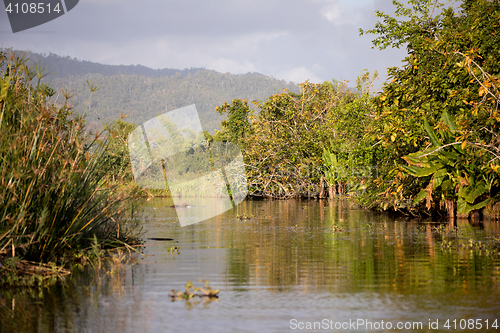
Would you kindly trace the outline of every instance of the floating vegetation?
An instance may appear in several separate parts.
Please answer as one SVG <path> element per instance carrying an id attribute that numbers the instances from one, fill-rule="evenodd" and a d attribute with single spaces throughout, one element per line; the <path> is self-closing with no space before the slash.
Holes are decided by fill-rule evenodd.
<path id="1" fill-rule="evenodd" d="M 475 250 L 485 250 L 487 249 L 487 245 L 486 243 L 481 241 L 477 241 L 473 239 L 468 239 L 468 241 L 466 244 L 462 244 L 461 246 L 468 249 Z"/>
<path id="2" fill-rule="evenodd" d="M 128 266 L 135 264 L 137 261 L 137 256 L 132 255 L 133 253 L 129 251 L 123 251 L 121 249 L 114 250 L 108 251 L 108 255 L 105 261 L 106 262 L 105 271 L 107 275 L 113 275 L 122 271 L 126 270 Z"/>
<path id="3" fill-rule="evenodd" d="M 331 228 L 332 232 L 345 232 L 346 230 L 347 229 L 340 227 L 342 226 L 336 225 L 332 225 L 331 227 L 330 225 L 330 230 Z"/>
<path id="4" fill-rule="evenodd" d="M 440 244 L 442 249 L 450 249 L 452 246 L 452 242 L 448 240 L 443 240 Z"/>
<path id="5" fill-rule="evenodd" d="M 463 228 L 446 226 L 441 224 L 437 226 L 436 226 L 431 229 L 434 232 L 436 232 L 444 236 L 449 235 L 454 235 L 454 236 L 463 234 L 464 231 Z"/>
<path id="6" fill-rule="evenodd" d="M 236 215 L 236 218 L 240 220 L 249 220 L 253 218 L 255 218 L 255 216 L 253 215 L 248 215 L 245 213 L 241 214 L 243 215 Z"/>
<path id="7" fill-rule="evenodd" d="M 199 281 L 204 283 L 204 288 L 200 288 L 194 287 L 189 280 L 185 286 L 185 292 L 180 292 L 182 291 L 177 292 L 174 290 L 170 291 L 173 292 L 169 295 L 173 301 L 180 300 L 188 300 L 196 297 L 201 298 L 214 299 L 218 299 L 218 294 L 220 290 L 218 289 L 213 290 L 208 284 L 209 280 L 203 281 L 201 278 Z"/>
<path id="8" fill-rule="evenodd" d="M 119 248 L 106 250 L 101 247 L 97 240 L 95 237 L 91 247 L 87 252 L 80 253 L 75 259 L 79 261 L 84 265 L 88 262 L 95 271 L 96 275 L 103 273 L 109 275 L 113 275 L 118 272 L 126 270 L 127 266 L 135 263 L 137 258 L 133 253 L 141 253 L 132 247 L 126 244 L 125 248 Z"/>
<path id="9" fill-rule="evenodd" d="M 175 245 L 173 246 L 167 250 L 168 252 L 172 254 L 172 256 L 175 256 L 175 254 L 179 255 L 180 253 L 180 246 L 175 246 Z"/>
<path id="10" fill-rule="evenodd" d="M 61 259 L 62 265 L 52 261 L 47 263 L 36 262 L 22 259 L 16 256 L 6 258 L 0 262 L 0 286 L 19 287 L 25 287 L 46 286 L 63 279 L 72 273 L 68 267 L 81 269 L 88 264 L 95 271 L 96 277 L 103 273 L 112 275 L 120 271 L 125 270 L 127 265 L 136 261 L 136 259 L 132 252 L 139 252 L 131 246 L 126 243 L 124 248 L 107 249 L 103 249 L 97 238 L 94 238 L 90 247 L 73 253 L 71 258 L 67 258 Z"/>
<path id="11" fill-rule="evenodd" d="M 416 228 L 418 229 L 416 230 L 421 231 L 425 231 L 427 227 L 424 225 L 422 225 Z"/>

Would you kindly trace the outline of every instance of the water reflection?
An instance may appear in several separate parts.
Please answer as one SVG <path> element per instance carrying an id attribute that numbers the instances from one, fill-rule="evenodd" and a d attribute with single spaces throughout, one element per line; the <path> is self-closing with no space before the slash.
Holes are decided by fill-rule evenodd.
<path id="1" fill-rule="evenodd" d="M 386 215 L 374 215 L 368 212 L 349 208 L 349 202 L 337 202 L 310 204 L 305 202 L 282 201 L 261 203 L 247 202 L 241 209 L 258 217 L 245 225 L 234 228 L 233 233 L 223 233 L 228 249 L 232 275 L 238 284 L 249 283 L 253 285 L 276 286 L 281 290 L 287 287 L 299 285 L 307 289 L 324 289 L 334 292 L 382 291 L 447 293 L 460 288 L 470 290 L 476 288 L 498 292 L 498 255 L 483 255 L 465 248 L 443 250 L 440 245 L 442 236 L 436 230 L 436 224 L 394 220 Z M 470 237 L 484 239 L 498 234 L 498 223 L 491 222 L 484 225 L 484 230 L 477 230 L 468 225 L 461 225 L 464 230 L 458 243 L 463 245 Z M 330 225 L 341 225 L 346 232 L 330 232 Z"/>
<path id="2" fill-rule="evenodd" d="M 399 219 L 358 209 L 350 201 L 244 201 L 236 208 L 206 222 L 181 228 L 168 201 L 161 199 L 153 199 L 143 204 L 139 216 L 144 226 L 145 238 L 173 238 L 175 241 L 147 241 L 143 256 L 138 256 L 138 263 L 123 269 L 107 270 L 98 275 L 91 271 L 75 274 L 64 283 L 44 290 L 38 295 L 23 291 L 16 294 L 2 292 L 0 303 L 0 332 L 156 332 L 200 330 L 207 332 L 262 331 L 289 331 L 291 318 L 312 321 L 326 318 L 339 321 L 360 318 L 390 321 L 413 320 L 427 323 L 429 319 L 496 318 L 500 312 L 500 297 L 499 223 L 490 221 L 474 227 L 464 220 L 452 225 Z M 171 302 L 169 295 L 172 289 L 182 290 L 188 280 L 196 285 L 199 278 L 211 280 L 210 285 L 221 290 L 219 302 Z M 174 246 L 179 247 L 179 255 L 168 251 Z M 252 218 L 236 218 L 243 214 Z"/>

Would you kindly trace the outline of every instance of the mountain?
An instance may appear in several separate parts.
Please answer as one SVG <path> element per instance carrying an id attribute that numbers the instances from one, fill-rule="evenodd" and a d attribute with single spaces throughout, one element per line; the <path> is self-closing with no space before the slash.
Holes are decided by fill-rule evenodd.
<path id="1" fill-rule="evenodd" d="M 153 69 L 139 65 L 106 65 L 52 54 L 46 55 L 23 51 L 13 51 L 25 55 L 31 65 L 35 64 L 49 74 L 42 80 L 56 91 L 54 101 L 61 104 L 64 100 L 63 89 L 72 95 L 70 102 L 77 113 L 85 115 L 87 123 L 91 128 L 102 128 L 106 123 L 110 123 L 124 115 L 129 122 L 140 124 L 160 114 L 191 104 L 195 104 L 205 129 L 211 132 L 220 126 L 220 122 L 224 117 L 215 112 L 215 107 L 238 98 L 250 101 L 265 99 L 269 96 L 287 89 L 294 92 L 299 92 L 299 85 L 256 73 L 239 74 L 221 73 L 203 68 L 177 69 Z M 91 87 L 98 89 L 91 93 Z"/>

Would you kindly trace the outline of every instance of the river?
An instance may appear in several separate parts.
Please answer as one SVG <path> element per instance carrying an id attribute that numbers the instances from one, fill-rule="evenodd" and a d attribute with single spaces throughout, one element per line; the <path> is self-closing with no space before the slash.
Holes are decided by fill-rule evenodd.
<path id="1" fill-rule="evenodd" d="M 0 332 L 285 332 L 305 330 L 309 332 L 352 331 L 411 331 L 446 332 L 469 331 L 480 327 L 484 331 L 500 331 L 500 226 L 498 222 L 484 222 L 474 227 L 467 221 L 459 221 L 455 224 L 397 218 L 360 209 L 348 200 L 316 201 L 244 201 L 234 209 L 207 221 L 183 227 L 179 226 L 175 211 L 165 199 L 155 198 L 140 204 L 137 216 L 144 232 L 145 246 L 129 263 L 109 265 L 98 274 L 92 269 L 73 274 L 63 282 L 39 291 L 2 291 L 0 299 Z M 189 280 L 197 287 L 204 287 L 200 279 L 209 281 L 208 285 L 219 290 L 218 299 L 196 298 L 185 300 L 171 298 L 172 290 L 182 291 Z M 173 241 L 150 240 L 172 237 Z"/>

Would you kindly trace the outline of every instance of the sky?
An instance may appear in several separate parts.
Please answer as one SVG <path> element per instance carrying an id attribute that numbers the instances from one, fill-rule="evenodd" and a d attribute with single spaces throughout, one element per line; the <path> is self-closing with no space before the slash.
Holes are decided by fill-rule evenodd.
<path id="1" fill-rule="evenodd" d="M 366 30 L 373 28 L 376 21 L 375 10 L 393 14 L 392 0 L 151 0 L 81 0 L 71 11 L 45 24 L 13 34 L 6 11 L 0 10 L 0 47 L 64 56 L 106 64 L 141 65 L 153 68 L 182 68 L 201 67 L 227 73 L 240 74 L 254 72 L 297 83 L 307 80 L 317 83 L 333 79 L 350 81 L 349 86 L 354 86 L 354 80 L 365 69 L 371 72 L 378 71 L 380 78 L 375 85 L 379 87 L 386 78 L 387 67 L 401 66 L 406 53 L 405 49 L 393 49 L 379 50 L 371 48 L 374 35 L 359 36 L 359 28 Z"/>

